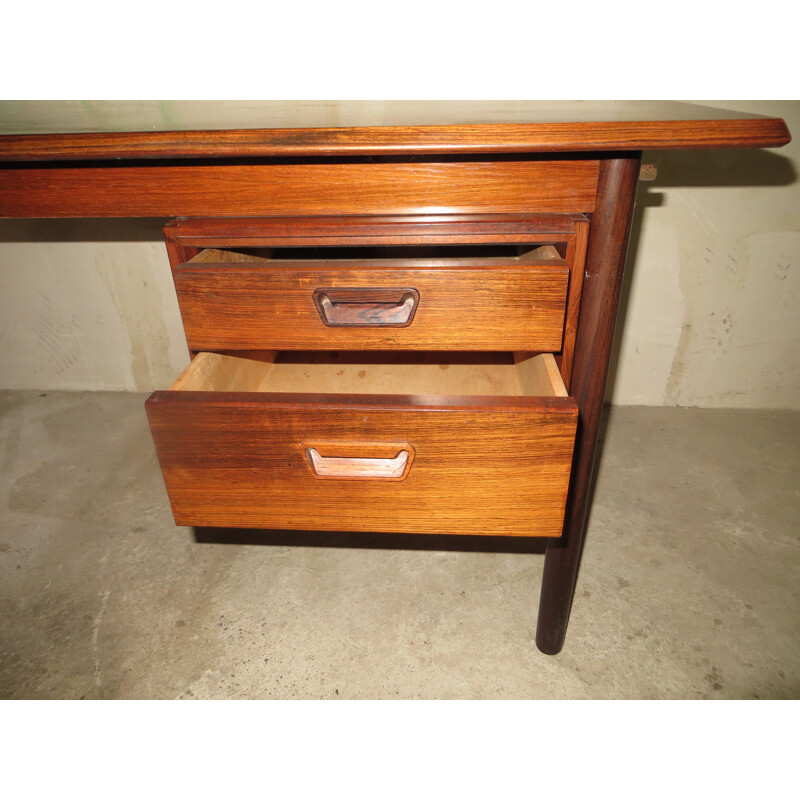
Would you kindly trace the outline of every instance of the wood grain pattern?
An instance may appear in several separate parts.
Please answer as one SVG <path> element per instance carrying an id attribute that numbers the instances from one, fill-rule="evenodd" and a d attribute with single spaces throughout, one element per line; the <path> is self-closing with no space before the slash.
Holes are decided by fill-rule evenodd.
<path id="1" fill-rule="evenodd" d="M 519 256 L 519 260 L 540 254 L 545 247 L 552 256 L 552 241 L 557 243 L 570 269 L 563 351 L 557 360 L 565 381 L 569 380 L 580 302 L 580 289 L 583 278 L 583 267 L 589 224 L 585 216 L 578 214 L 547 214 L 525 215 L 472 214 L 468 215 L 414 214 L 349 217 L 237 218 L 205 218 L 173 220 L 165 226 L 164 233 L 173 270 L 195 255 L 198 262 L 210 258 L 210 251 L 200 252 L 199 247 L 268 248 L 306 246 L 442 246 L 503 245 L 540 246 L 528 254 Z M 222 249 L 220 258 L 226 262 L 248 261 L 255 257 Z M 179 257 L 180 251 L 188 254 L 186 258 Z"/>
<path id="2" fill-rule="evenodd" d="M 318 394 L 263 390 L 295 383 L 276 365 L 252 361 L 251 387 L 262 373 L 261 392 L 196 391 L 197 385 L 224 386 L 203 369 L 202 361 L 220 373 L 226 355 L 200 354 L 188 371 L 203 378 L 194 383 L 183 376 L 180 391 L 156 392 L 147 400 L 147 413 L 177 524 L 302 529 L 534 536 L 560 536 L 577 414 L 573 401 L 564 397 L 527 397 L 454 396 Z M 347 456 L 370 447 L 379 457 L 397 456 L 397 444 L 408 443 L 415 456 L 403 480 L 319 480 L 308 467 L 307 448 L 317 446 L 323 454 Z M 547 369 L 539 387 L 557 391 L 558 373 Z M 388 387 L 384 374 L 365 382 L 366 392 Z M 227 372 L 241 375 L 239 368 Z"/>
<path id="3" fill-rule="evenodd" d="M 569 504 L 564 525 L 564 536 L 557 547 L 547 546 L 536 638 L 538 649 L 547 654 L 556 654 L 563 648 L 584 539 L 592 486 L 596 448 L 634 203 L 641 155 L 637 153 L 624 158 L 610 159 L 603 164 L 598 192 L 598 213 L 593 217 L 586 262 L 586 270 L 570 392 L 578 404 L 580 415 Z"/>
<path id="4" fill-rule="evenodd" d="M 241 353 L 239 357 L 229 357 L 215 354 L 201 353 L 193 360 L 170 387 L 170 391 L 247 392 L 258 391 L 264 379 L 278 355 L 277 351 L 262 351 L 250 353 Z"/>
<path id="5" fill-rule="evenodd" d="M 549 152 L 638 149 L 778 146 L 790 140 L 783 120 L 672 102 L 404 101 L 384 102 L 348 101 L 169 103 L 169 115 L 163 112 L 163 103 L 152 109 L 145 103 L 81 103 L 79 108 L 52 102 L 6 104 L 6 120 L 19 120 L 16 124 L 3 123 L 0 139 L 0 160 L 29 160 L 321 155 L 328 156 L 361 154 Z"/>
<path id="6" fill-rule="evenodd" d="M 177 220 L 169 220 L 164 226 L 163 231 L 169 262 L 172 269 L 178 264 L 185 263 L 200 254 L 201 248 L 179 239 L 176 234 L 177 224 Z"/>
<path id="7" fill-rule="evenodd" d="M 534 350 L 558 351 L 561 347 L 569 269 L 561 258 L 512 262 L 495 259 L 480 259 L 298 262 L 249 259 L 241 263 L 224 263 L 236 255 L 205 251 L 194 261 L 174 268 L 173 275 L 188 345 L 191 350 L 330 349 Z M 402 289 L 415 291 L 419 298 L 411 323 L 405 327 L 331 327 L 322 320 L 313 294 L 324 288 Z"/>
<path id="8" fill-rule="evenodd" d="M 168 242 L 180 242 L 184 247 L 207 248 L 319 246 L 357 245 L 364 246 L 401 245 L 431 245 L 501 243 L 518 243 L 562 241 L 576 230 L 576 225 L 586 224 L 585 216 L 574 214 L 501 215 L 497 214 L 434 214 L 417 213 L 407 215 L 299 217 L 274 217 L 190 218 L 173 220 L 163 229 Z M 173 262 L 173 266 L 188 260 L 183 258 Z"/>
<path id="9" fill-rule="evenodd" d="M 522 394 L 530 396 L 552 395 L 558 397 L 567 397 L 567 392 L 560 372 L 554 358 L 550 354 L 539 356 L 528 353 L 514 353 L 515 370 Z"/>
<path id="10" fill-rule="evenodd" d="M 312 298 L 324 325 L 331 327 L 406 327 L 412 323 L 419 300 L 419 295 L 416 289 L 404 287 L 388 287 L 383 286 L 365 288 L 343 287 L 327 287 L 314 289 Z"/>
<path id="11" fill-rule="evenodd" d="M 575 236 L 566 241 L 565 259 L 570 267 L 570 275 L 566 305 L 566 314 L 562 349 L 557 361 L 559 367 L 566 386 L 570 388 L 573 362 L 581 306 L 582 288 L 585 275 L 585 262 L 590 226 L 588 219 L 575 220 Z"/>
<path id="12" fill-rule="evenodd" d="M 377 245 L 504 242 L 526 244 L 552 224 L 564 237 L 543 244 L 557 246 L 569 278 L 560 369 L 578 403 L 567 396 L 551 354 L 469 362 L 448 353 L 448 362 L 426 361 L 427 353 L 411 353 L 418 363 L 361 363 L 369 353 L 332 363 L 346 353 L 305 354 L 199 354 L 170 391 L 152 394 L 146 407 L 176 519 L 181 524 L 339 530 L 560 536 L 578 411 L 581 423 L 562 543 L 553 538 L 547 552 L 537 637 L 541 651 L 556 654 L 563 644 L 583 541 L 599 422 L 639 163 L 639 150 L 779 146 L 790 140 L 783 120 L 659 103 L 537 105 L 503 101 L 483 104 L 283 103 L 256 107 L 257 124 L 233 125 L 230 111 L 222 110 L 223 124 L 186 127 L 186 114 L 157 109 L 174 124 L 131 127 L 142 116 L 101 112 L 111 131 L 96 125 L 100 104 L 80 104 L 77 126 L 52 129 L 52 105 L 40 104 L 45 135 L 20 134 L 18 113 L 0 113 L 0 153 L 0 217 L 227 217 L 220 220 L 177 221 L 165 229 L 171 266 L 176 270 L 207 246 Z M 454 304 L 461 322 L 470 286 L 458 282 L 469 270 L 463 270 L 425 288 L 421 300 L 448 285 L 462 300 Z M 521 351 L 534 347 L 532 335 L 513 340 L 513 313 L 507 312 L 500 327 L 506 347 Z M 275 348 L 272 318 L 265 317 L 258 336 L 235 344 Z M 314 471 L 314 451 L 331 472 L 322 479 Z M 412 462 L 389 464 L 404 452 L 415 454 Z M 201 294 L 197 276 L 183 297 Z M 353 468 L 382 474 L 353 478 Z M 200 316 L 212 292 L 188 316 Z M 441 348 L 442 335 L 431 335 L 430 346 Z M 219 278 L 218 296 L 229 289 Z M 477 333 L 487 336 L 486 320 Z"/>
<path id="13" fill-rule="evenodd" d="M 562 213 L 593 211 L 598 166 L 597 161 L 531 159 L 500 161 L 485 160 L 377 163 L 234 163 L 162 165 L 157 162 L 114 163 L 101 166 L 32 166 L 1 168 L 0 217 L 147 217 L 340 214 L 466 213 L 486 211 L 501 213 Z"/>
<path id="14" fill-rule="evenodd" d="M 477 401 L 465 401 L 466 397 L 495 397 L 494 404 L 507 402 L 511 397 L 567 397 L 566 391 L 552 355 L 523 353 L 512 354 L 492 353 L 483 355 L 472 353 L 408 353 L 318 352 L 285 352 L 199 353 L 169 389 L 170 391 L 213 392 L 268 392 L 274 394 L 354 394 L 411 395 L 408 403 L 420 402 L 423 396 L 442 396 L 459 397 L 472 408 Z"/>

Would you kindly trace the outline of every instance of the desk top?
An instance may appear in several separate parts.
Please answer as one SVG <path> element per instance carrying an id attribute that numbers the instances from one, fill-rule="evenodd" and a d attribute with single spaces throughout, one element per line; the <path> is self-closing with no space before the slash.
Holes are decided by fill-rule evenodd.
<path id="1" fill-rule="evenodd" d="M 791 141 L 788 129 L 781 119 L 674 102 L 650 101 L 198 101 L 0 101 L 0 161 L 21 161 L 328 156 L 607 151 L 739 147 L 776 147 Z"/>

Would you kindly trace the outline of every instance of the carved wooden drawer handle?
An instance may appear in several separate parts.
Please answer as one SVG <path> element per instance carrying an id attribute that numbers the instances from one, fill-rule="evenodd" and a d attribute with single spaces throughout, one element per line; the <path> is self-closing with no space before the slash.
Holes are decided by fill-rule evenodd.
<path id="1" fill-rule="evenodd" d="M 380 479 L 399 480 L 404 478 L 410 465 L 409 460 L 411 455 L 409 450 L 403 449 L 393 458 L 337 457 L 323 457 L 315 447 L 308 447 L 305 452 L 308 461 L 315 476 L 322 478 L 361 479 Z"/>
<path id="2" fill-rule="evenodd" d="M 411 325 L 419 300 L 419 294 L 415 289 L 347 288 L 321 288 L 314 291 L 313 298 L 323 324 L 331 327 L 338 326 L 403 327 Z"/>

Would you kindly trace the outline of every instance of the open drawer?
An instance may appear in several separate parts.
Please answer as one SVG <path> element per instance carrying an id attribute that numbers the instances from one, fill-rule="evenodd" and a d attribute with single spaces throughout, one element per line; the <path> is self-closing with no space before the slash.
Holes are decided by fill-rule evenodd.
<path id="1" fill-rule="evenodd" d="M 153 393 L 145 406 L 177 525 L 356 531 L 539 536 L 561 536 L 577 417 L 552 355 L 444 354 L 294 353 L 199 354 L 170 389 Z"/>
<path id="2" fill-rule="evenodd" d="M 189 349 L 193 351 L 282 349 L 399 350 L 559 351 L 562 346 L 569 273 L 567 262 L 553 245 L 539 245 L 520 254 L 489 257 L 463 257 L 464 248 L 429 248 L 426 257 L 396 257 L 405 248 L 383 248 L 381 258 L 357 252 L 348 258 L 342 248 L 286 249 L 263 257 L 248 251 L 207 249 L 172 270 Z M 514 246 L 490 250 L 517 252 Z"/>

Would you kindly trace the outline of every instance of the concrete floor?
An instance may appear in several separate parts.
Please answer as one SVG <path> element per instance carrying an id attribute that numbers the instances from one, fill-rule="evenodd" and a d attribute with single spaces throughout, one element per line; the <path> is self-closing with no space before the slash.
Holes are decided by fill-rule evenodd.
<path id="1" fill-rule="evenodd" d="M 620 407 L 609 414 L 590 530 L 565 649 L 555 658 L 540 654 L 533 641 L 543 556 L 540 542 L 227 531 L 196 531 L 174 527 L 139 395 L 116 393 L 0 392 L 0 698 L 797 698 L 800 694 L 800 413 Z"/>

